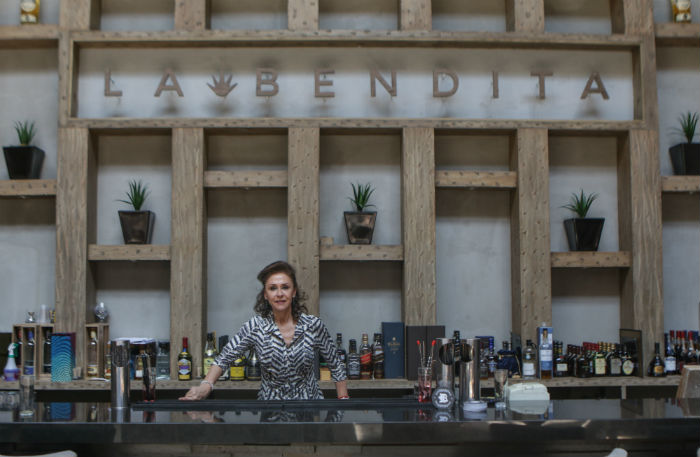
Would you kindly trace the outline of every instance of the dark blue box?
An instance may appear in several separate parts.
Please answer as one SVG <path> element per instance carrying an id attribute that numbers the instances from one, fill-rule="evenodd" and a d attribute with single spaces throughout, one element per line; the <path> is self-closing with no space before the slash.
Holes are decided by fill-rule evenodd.
<path id="1" fill-rule="evenodd" d="M 384 351 L 385 363 L 384 361 L 385 378 L 405 378 L 405 351 L 404 328 L 403 322 L 382 322 L 382 331 L 384 343 Z"/>

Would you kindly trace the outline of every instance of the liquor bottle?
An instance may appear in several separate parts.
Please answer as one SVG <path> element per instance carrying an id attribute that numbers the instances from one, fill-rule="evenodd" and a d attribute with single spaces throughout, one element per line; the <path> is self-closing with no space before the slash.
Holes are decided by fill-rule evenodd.
<path id="1" fill-rule="evenodd" d="M 531 340 L 527 339 L 526 342 L 526 347 L 523 352 L 522 375 L 523 379 L 533 379 L 537 377 L 537 356 Z"/>
<path id="2" fill-rule="evenodd" d="M 21 368 L 22 367 L 23 341 L 22 329 L 20 327 L 17 331 L 17 339 L 16 343 L 17 345 L 15 349 L 15 362 L 17 366 Z"/>
<path id="3" fill-rule="evenodd" d="M 157 371 L 156 379 L 162 380 L 166 380 L 170 379 L 170 354 L 170 345 L 169 341 L 160 341 L 157 343 L 156 366 L 156 373 Z"/>
<path id="4" fill-rule="evenodd" d="M 178 356 L 178 380 L 186 381 L 192 379 L 192 357 L 188 350 L 188 338 L 183 336 L 182 343 L 182 349 Z"/>
<path id="5" fill-rule="evenodd" d="M 19 7 L 20 5 L 20 24 L 37 24 L 39 20 L 40 0 L 20 0 Z"/>
<path id="6" fill-rule="evenodd" d="M 384 350 L 382 342 L 382 333 L 374 333 L 374 341 L 372 349 L 372 355 L 373 375 L 374 379 L 384 379 Z"/>
<path id="7" fill-rule="evenodd" d="M 222 352 L 226 345 L 229 341 L 229 339 L 228 335 L 221 335 L 218 339 L 218 347 L 222 348 Z M 227 380 L 229 379 L 230 375 L 230 369 L 228 370 L 222 370 L 222 374 L 219 378 L 220 381 Z"/>
<path id="8" fill-rule="evenodd" d="M 107 346 L 105 355 L 104 378 L 107 379 L 111 379 L 112 358 L 111 355 L 111 342 L 107 340 Z"/>
<path id="9" fill-rule="evenodd" d="M 567 359 L 562 350 L 563 344 L 560 340 L 554 343 L 553 377 L 565 377 L 569 376 L 569 367 Z"/>
<path id="10" fill-rule="evenodd" d="M 342 333 L 336 333 L 336 354 L 339 362 L 347 371 L 347 353 L 343 347 L 342 338 Z"/>
<path id="11" fill-rule="evenodd" d="M 607 361 L 608 371 L 608 376 L 621 376 L 622 372 L 622 361 L 620 345 L 616 344 L 611 352 L 609 357 Z"/>
<path id="12" fill-rule="evenodd" d="M 585 347 L 580 347 L 578 356 L 576 362 L 576 377 L 581 378 L 588 378 L 592 376 L 589 357 Z"/>
<path id="13" fill-rule="evenodd" d="M 479 369 L 480 379 L 484 380 L 488 379 L 488 373 L 487 350 L 482 343 L 482 339 L 479 339 L 480 349 Z"/>
<path id="14" fill-rule="evenodd" d="M 685 331 L 677 332 L 677 337 L 680 332 L 680 340 L 681 350 L 680 357 L 676 361 L 677 373 L 681 373 L 686 362 L 688 354 L 687 339 L 687 331 L 683 330 Z"/>
<path id="15" fill-rule="evenodd" d="M 577 349 L 575 345 L 567 345 L 567 351 L 566 355 L 567 365 L 567 369 L 570 376 L 576 376 L 576 367 L 577 353 Z"/>
<path id="16" fill-rule="evenodd" d="M 87 348 L 87 361 L 86 378 L 94 378 L 99 376 L 98 367 L 98 359 L 97 354 L 98 346 L 96 334 L 95 330 L 91 330 Z"/>
<path id="17" fill-rule="evenodd" d="M 253 381 L 257 381 L 261 380 L 261 367 L 259 359 L 254 349 L 251 349 L 247 362 L 246 367 L 246 379 Z"/>
<path id="18" fill-rule="evenodd" d="M 658 342 L 655 342 L 655 353 L 652 359 L 649 364 L 648 371 L 649 376 L 656 377 L 661 377 L 666 376 L 663 360 L 661 359 L 660 352 L 660 346 Z"/>
<path id="19" fill-rule="evenodd" d="M 669 334 L 664 334 L 665 344 L 665 348 L 664 367 L 666 374 L 677 374 L 677 363 L 671 343 L 670 339 Z"/>
<path id="20" fill-rule="evenodd" d="M 34 335 L 32 330 L 27 331 L 27 340 L 25 346 L 25 353 L 23 369 L 23 374 L 28 375 L 35 375 L 35 367 L 34 360 L 35 348 Z"/>
<path id="21" fill-rule="evenodd" d="M 538 350 L 540 363 L 540 379 L 551 379 L 553 375 L 553 347 L 550 341 L 550 336 L 547 329 L 542 329 L 542 340 Z"/>
<path id="22" fill-rule="evenodd" d="M 347 358 L 347 377 L 350 379 L 360 379 L 361 371 L 360 357 L 357 352 L 356 339 L 349 339 L 349 348 Z"/>
<path id="23" fill-rule="evenodd" d="M 368 342 L 368 337 L 367 333 L 362 333 L 362 342 L 359 350 L 360 358 L 360 379 L 371 379 L 372 373 L 372 350 Z"/>
<path id="24" fill-rule="evenodd" d="M 45 338 L 43 344 L 43 360 L 42 373 L 49 374 L 51 373 L 52 362 L 51 361 L 51 335 L 52 333 L 50 329 L 45 332 Z"/>
<path id="25" fill-rule="evenodd" d="M 135 359 L 134 379 L 138 380 L 143 379 L 144 371 L 144 362 L 146 355 L 144 348 L 140 350 Z"/>
<path id="26" fill-rule="evenodd" d="M 493 379 L 498 361 L 498 359 L 495 353 L 494 346 L 494 338 L 490 336 L 488 344 L 489 345 L 488 352 L 486 356 L 486 362 L 488 369 L 488 377 Z"/>
<path id="27" fill-rule="evenodd" d="M 635 362 L 629 353 L 626 346 L 622 346 L 622 355 L 621 357 L 622 361 L 621 372 L 622 376 L 632 376 L 636 374 L 636 366 Z"/>
<path id="28" fill-rule="evenodd" d="M 233 381 L 245 381 L 245 375 L 246 359 L 243 355 L 232 362 L 230 369 L 230 379 Z"/>
<path id="29" fill-rule="evenodd" d="M 215 345 L 214 338 L 214 334 L 210 331 L 207 335 L 203 358 L 203 374 L 205 377 L 208 373 L 211 366 L 214 362 L 215 357 L 218 355 L 217 349 Z"/>
<path id="30" fill-rule="evenodd" d="M 698 363 L 697 348 L 696 344 L 697 336 L 697 332 L 691 331 L 689 332 L 688 347 L 688 355 L 686 361 L 686 365 L 697 365 Z"/>
<path id="31" fill-rule="evenodd" d="M 606 356 L 601 343 L 592 349 L 594 349 L 593 353 L 594 361 L 593 371 L 593 375 L 597 377 L 602 377 L 607 375 L 607 369 Z"/>

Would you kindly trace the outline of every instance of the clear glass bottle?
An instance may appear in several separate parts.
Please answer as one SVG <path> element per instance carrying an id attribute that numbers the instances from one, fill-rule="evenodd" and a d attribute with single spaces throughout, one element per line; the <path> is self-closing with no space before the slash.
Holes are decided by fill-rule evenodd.
<path id="1" fill-rule="evenodd" d="M 370 346 L 368 341 L 368 337 L 367 333 L 362 333 L 362 342 L 359 350 L 360 358 L 360 379 L 371 379 L 372 373 L 372 350 Z"/>
<path id="2" fill-rule="evenodd" d="M 664 368 L 667 374 L 677 374 L 677 365 L 675 356 L 673 348 L 671 344 L 671 340 L 668 333 L 664 334 L 665 343 L 665 347 Z"/>
<path id="3" fill-rule="evenodd" d="M 488 352 L 486 356 L 486 362 L 488 370 L 488 377 L 493 379 L 495 372 L 497 366 L 498 358 L 495 352 L 494 343 L 494 338 L 490 336 L 488 344 Z"/>
<path id="4" fill-rule="evenodd" d="M 547 329 L 543 329 L 542 334 L 542 340 L 538 350 L 540 374 L 540 379 L 551 379 L 553 376 L 553 347 L 549 333 Z"/>
<path id="5" fill-rule="evenodd" d="M 535 379 L 537 376 L 537 355 L 534 347 L 532 341 L 528 339 L 526 342 L 526 347 L 523 353 L 522 357 L 523 361 L 522 366 L 522 374 L 523 379 Z"/>
<path id="6" fill-rule="evenodd" d="M 112 364 L 111 349 L 111 342 L 107 340 L 105 356 L 104 377 L 106 379 L 111 379 Z"/>
<path id="7" fill-rule="evenodd" d="M 203 374 L 205 377 L 208 373 L 211 366 L 214 362 L 215 358 L 218 354 L 214 339 L 214 333 L 208 332 L 204 350 L 203 359 Z"/>
<path id="8" fill-rule="evenodd" d="M 48 329 L 45 334 L 43 345 L 43 360 L 42 373 L 46 374 L 50 374 L 52 365 L 51 356 L 51 337 L 52 333 L 50 329 Z"/>
<path id="9" fill-rule="evenodd" d="M 94 378 L 99 376 L 98 365 L 98 343 L 96 333 L 94 330 L 91 330 L 87 350 L 87 363 L 86 378 Z"/>
<path id="10" fill-rule="evenodd" d="M 170 341 L 160 341 L 157 343 L 156 366 L 157 379 L 161 380 L 165 380 L 170 379 L 170 354 Z"/>
<path id="11" fill-rule="evenodd" d="M 461 335 L 459 330 L 454 330 L 453 334 L 454 350 L 454 363 L 453 367 L 454 379 L 457 380 L 459 379 L 459 363 L 461 360 Z"/>
<path id="12" fill-rule="evenodd" d="M 360 379 L 361 371 L 360 360 L 360 356 L 357 352 L 357 347 L 355 339 L 349 339 L 349 348 L 347 358 L 347 375 L 348 379 Z"/>
<path id="13" fill-rule="evenodd" d="M 35 347 L 34 334 L 32 330 L 27 331 L 27 339 L 25 345 L 24 361 L 23 370 L 23 374 L 28 375 L 35 375 L 35 362 L 34 364 L 35 356 Z"/>
<path id="14" fill-rule="evenodd" d="M 374 379 L 384 379 L 384 350 L 382 342 L 382 333 L 374 333 L 374 342 L 372 348 L 372 357 L 373 375 Z"/>

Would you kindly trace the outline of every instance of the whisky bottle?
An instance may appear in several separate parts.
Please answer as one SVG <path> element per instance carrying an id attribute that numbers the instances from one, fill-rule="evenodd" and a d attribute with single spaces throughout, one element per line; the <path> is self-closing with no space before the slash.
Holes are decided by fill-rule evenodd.
<path id="1" fill-rule="evenodd" d="M 360 379 L 361 371 L 360 357 L 357 352 L 356 339 L 349 339 L 349 348 L 347 358 L 347 377 L 350 379 Z"/>
<path id="2" fill-rule="evenodd" d="M 635 373 L 635 363 L 627 350 L 626 346 L 623 346 L 622 349 L 621 362 L 622 360 L 621 368 L 621 372 L 622 376 L 632 376 L 637 373 Z"/>
<path id="3" fill-rule="evenodd" d="M 568 362 L 566 356 L 562 353 L 562 349 L 563 343 L 559 341 L 560 342 L 554 342 L 554 346 L 553 377 L 565 377 L 569 376 L 568 366 Z"/>
<path id="4" fill-rule="evenodd" d="M 576 361 L 576 376 L 579 378 L 587 378 L 591 377 L 592 373 L 590 369 L 590 362 L 588 354 L 585 348 L 580 348 L 580 352 Z"/>
<path id="5" fill-rule="evenodd" d="M 649 376 L 656 377 L 661 377 L 666 376 L 665 367 L 660 355 L 660 344 L 657 342 L 655 342 L 655 353 L 652 359 L 649 364 L 648 371 Z"/>
<path id="6" fill-rule="evenodd" d="M 106 347 L 107 346 L 105 354 L 104 374 L 104 378 L 109 380 L 111 377 L 112 360 L 111 355 L 111 342 L 107 341 Z"/>
<path id="7" fill-rule="evenodd" d="M 188 338 L 183 336 L 182 343 L 182 349 L 178 356 L 178 380 L 186 381 L 192 379 L 192 357 L 188 350 Z"/>
<path id="8" fill-rule="evenodd" d="M 42 373 L 49 374 L 51 373 L 52 362 L 51 361 L 51 334 L 52 334 L 51 330 L 47 330 L 45 334 L 45 338 L 43 344 L 43 360 Z"/>
<path id="9" fill-rule="evenodd" d="M 143 379 L 144 371 L 144 362 L 146 355 L 145 350 L 141 349 L 137 355 L 135 361 L 134 379 L 138 380 Z"/>
<path id="10" fill-rule="evenodd" d="M 532 341 L 528 339 L 526 342 L 526 347 L 524 351 L 522 356 L 523 360 L 522 367 L 522 371 L 523 379 L 532 379 L 536 378 L 537 374 L 537 359 L 536 352 L 533 346 Z"/>
<path id="11" fill-rule="evenodd" d="M 382 333 L 374 333 L 374 341 L 372 349 L 372 355 L 373 375 L 374 379 L 384 379 L 384 350 L 382 342 Z"/>
<path id="12" fill-rule="evenodd" d="M 368 337 L 367 333 L 362 333 L 362 342 L 359 350 L 360 356 L 360 379 L 371 379 L 372 373 L 372 351 L 370 346 L 368 342 Z"/>
<path id="13" fill-rule="evenodd" d="M 677 365 L 676 360 L 669 336 L 669 334 L 664 334 L 665 344 L 665 348 L 664 367 L 666 374 L 677 374 Z"/>
<path id="14" fill-rule="evenodd" d="M 24 25 L 25 24 L 37 24 L 39 20 L 40 0 L 20 0 L 19 7 L 20 5 L 20 23 Z"/>
<path id="15" fill-rule="evenodd" d="M 594 368 L 593 375 L 597 377 L 601 377 L 606 376 L 607 372 L 607 365 L 604 351 L 600 342 L 595 349 L 594 347 Z"/>
<path id="16" fill-rule="evenodd" d="M 343 346 L 342 337 L 342 333 L 336 333 L 336 354 L 338 359 L 338 363 L 341 364 L 347 371 L 347 354 Z"/>
<path id="17" fill-rule="evenodd" d="M 97 338 L 95 330 L 90 330 L 90 337 L 88 342 L 87 355 L 87 363 L 86 378 L 94 378 L 99 376 L 98 365 L 98 345 Z"/>
<path id="18" fill-rule="evenodd" d="M 608 376 L 622 376 L 622 361 L 620 345 L 616 344 L 610 355 L 607 362 L 608 368 Z"/>
<path id="19" fill-rule="evenodd" d="M 214 362 L 215 357 L 218 355 L 217 349 L 215 345 L 214 338 L 214 334 L 211 332 L 207 333 L 207 337 L 204 351 L 203 360 L 203 374 L 205 378 L 208 373 L 211 366 Z"/>
<path id="20" fill-rule="evenodd" d="M 35 375 L 35 368 L 34 359 L 35 349 L 34 334 L 32 330 L 27 331 L 27 340 L 25 344 L 24 362 L 23 369 L 23 374 L 28 375 Z"/>
<path id="21" fill-rule="evenodd" d="M 553 347 L 550 338 L 551 338 L 547 329 L 543 329 L 542 334 L 542 340 L 539 347 L 540 373 L 540 379 L 551 379 L 553 376 Z"/>
<path id="22" fill-rule="evenodd" d="M 247 360 L 246 369 L 246 379 L 253 381 L 257 381 L 261 380 L 261 367 L 259 359 L 254 349 L 251 349 L 249 356 Z"/>
<path id="23" fill-rule="evenodd" d="M 245 381 L 245 375 L 246 359 L 243 355 L 232 362 L 230 369 L 230 379 L 233 381 Z"/>

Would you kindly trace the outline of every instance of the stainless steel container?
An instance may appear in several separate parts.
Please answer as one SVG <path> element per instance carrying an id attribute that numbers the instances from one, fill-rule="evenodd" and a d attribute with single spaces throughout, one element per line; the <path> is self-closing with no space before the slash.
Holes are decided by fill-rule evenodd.
<path id="1" fill-rule="evenodd" d="M 112 409 L 119 408 L 129 408 L 130 381 L 130 374 L 129 363 L 130 357 L 129 340 L 113 340 L 110 345 L 111 349 L 112 368 L 111 373 L 111 405 Z"/>
<path id="2" fill-rule="evenodd" d="M 435 375 L 437 387 L 445 387 L 450 389 L 454 392 L 455 383 L 454 376 L 454 340 L 451 338 L 436 338 L 437 350 L 437 359 L 435 369 Z"/>
<path id="3" fill-rule="evenodd" d="M 459 400 L 461 406 L 466 402 L 480 401 L 480 369 L 479 365 L 480 357 L 480 339 L 476 338 L 462 340 L 461 353 L 461 360 L 459 363 L 459 376 L 460 380 L 459 391 Z"/>

